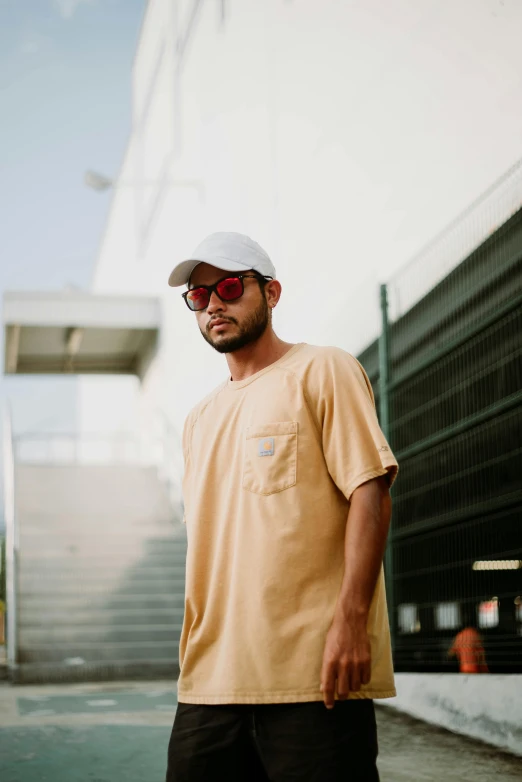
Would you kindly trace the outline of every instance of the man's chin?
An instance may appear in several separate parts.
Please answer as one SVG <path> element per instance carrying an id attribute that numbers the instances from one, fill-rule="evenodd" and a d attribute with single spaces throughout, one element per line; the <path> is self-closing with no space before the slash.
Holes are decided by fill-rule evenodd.
<path id="1" fill-rule="evenodd" d="M 234 344 L 236 340 L 229 337 L 220 336 L 219 334 L 214 335 L 210 332 L 202 332 L 202 335 L 208 344 L 221 354 L 231 352 L 235 349 Z"/>
<path id="2" fill-rule="evenodd" d="M 230 340 L 224 339 L 219 339 L 215 340 L 210 338 L 208 341 L 211 346 L 218 352 L 223 354 L 230 352 L 229 346 Z"/>

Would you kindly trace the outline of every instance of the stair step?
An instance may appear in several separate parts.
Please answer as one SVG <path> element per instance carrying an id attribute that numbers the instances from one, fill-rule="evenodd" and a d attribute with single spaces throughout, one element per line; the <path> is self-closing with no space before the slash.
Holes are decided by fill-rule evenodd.
<path id="1" fill-rule="evenodd" d="M 88 557 L 79 558 L 72 556 L 53 561 L 43 560 L 28 562 L 25 557 L 20 557 L 19 572 L 25 574 L 45 575 L 62 574 L 95 575 L 118 571 L 129 571 L 139 577 L 143 574 L 171 574 L 178 570 L 183 571 L 185 567 L 185 561 L 180 552 L 177 560 L 171 559 L 166 562 L 160 561 L 153 557 L 141 558 L 137 559 L 133 558 L 115 557 L 103 559 Z"/>
<path id="2" fill-rule="evenodd" d="M 24 663 L 17 666 L 11 678 L 14 684 L 62 683 L 104 681 L 137 680 L 168 680 L 175 681 L 179 674 L 179 668 L 178 661 L 168 658 L 151 661 L 147 658 L 133 661 L 115 661 L 108 663 L 87 663 L 80 665 L 64 665 L 60 663 Z"/>
<path id="3" fill-rule="evenodd" d="M 166 539 L 164 538 L 158 541 L 156 546 L 156 538 L 151 537 L 143 543 L 143 555 L 147 557 L 151 555 L 151 554 L 162 553 L 166 551 L 170 552 L 183 551 L 186 553 L 188 542 L 186 536 L 181 537 L 174 535 L 171 537 Z"/>
<path id="4" fill-rule="evenodd" d="M 56 606 L 50 605 L 40 608 L 28 608 L 24 605 L 20 617 L 19 625 L 22 629 L 52 624 L 56 626 L 68 626 L 73 622 L 78 625 L 89 626 L 130 625 L 138 621 L 140 625 L 149 624 L 157 624 L 178 623 L 178 618 L 183 616 L 184 608 L 184 596 L 178 594 L 171 597 L 168 607 L 150 608 L 145 611 L 140 608 L 126 607 L 115 609 L 102 607 L 94 609 L 91 604 L 75 608 L 73 616 Z"/>
<path id="5" fill-rule="evenodd" d="M 116 642 L 104 643 L 83 641 L 77 644 L 64 644 L 57 647 L 52 644 L 42 644 L 34 645 L 29 648 L 19 647 L 19 659 L 21 663 L 57 663 L 74 665 L 83 660 L 88 663 L 109 663 L 130 662 L 138 660 L 163 660 L 170 659 L 174 662 L 178 662 L 179 647 L 177 642 L 165 642 L 161 643 L 144 641 L 138 642 Z"/>
<path id="6" fill-rule="evenodd" d="M 56 548 L 44 552 L 21 550 L 20 567 L 53 569 L 68 566 L 72 569 L 111 568 L 116 558 L 120 560 L 128 561 L 130 566 L 142 563 L 152 567 L 169 567 L 173 564 L 184 564 L 186 559 L 186 543 L 181 543 L 173 547 L 163 546 L 157 550 L 146 551 L 141 547 L 130 552 L 124 551 L 126 557 L 123 557 L 121 546 L 116 548 L 102 548 L 96 551 L 80 549 L 74 552 L 64 550 L 60 556 L 56 556 Z"/>
<path id="7" fill-rule="evenodd" d="M 127 527 L 124 532 L 118 533 L 114 532 L 103 534 L 94 529 L 88 532 L 79 534 L 70 530 L 61 530 L 56 533 L 48 531 L 20 533 L 20 550 L 27 552 L 32 556 L 36 556 L 40 552 L 45 556 L 58 553 L 66 555 L 83 551 L 88 555 L 94 552 L 116 553 L 120 551 L 131 554 L 135 552 L 139 556 L 144 550 L 145 544 L 151 533 L 146 530 L 132 530 Z"/>
<path id="8" fill-rule="evenodd" d="M 58 598 L 75 595 L 80 596 L 93 595 L 111 597 L 115 594 L 136 595 L 153 595 L 158 594 L 162 595 L 171 591 L 183 590 L 185 582 L 183 578 L 173 578 L 160 583 L 156 581 L 147 581 L 143 580 L 138 582 L 131 579 L 119 584 L 119 588 L 115 585 L 108 589 L 106 584 L 94 582 L 88 585 L 88 589 L 80 583 L 73 584 L 66 588 L 57 583 L 49 583 L 41 582 L 27 586 L 22 583 L 20 587 L 19 594 L 22 601 L 27 598 L 42 597 L 50 599 L 54 597 Z"/>
<path id="9" fill-rule="evenodd" d="M 147 611 L 151 609 L 173 608 L 173 593 L 159 593 L 152 595 L 114 593 L 96 597 L 100 605 L 93 605 L 93 595 L 84 593 L 78 594 L 63 594 L 55 595 L 53 601 L 49 601 L 49 596 L 43 596 L 33 594 L 24 596 L 19 602 L 19 614 L 22 620 L 25 614 L 25 610 L 34 611 L 45 611 L 48 606 L 53 610 L 60 610 L 65 613 L 74 613 L 82 609 L 99 610 L 117 610 L 131 607 L 136 610 Z"/>
<path id="10" fill-rule="evenodd" d="M 91 643 L 140 643 L 144 641 L 160 644 L 179 643 L 179 638 L 181 631 L 181 621 L 177 624 L 151 625 L 133 625 L 105 626 L 100 625 L 88 627 L 77 625 L 62 626 L 44 625 L 38 628 L 30 628 L 24 627 L 19 629 L 19 644 L 21 649 L 38 647 L 43 645 L 56 647 L 61 649 L 68 645 L 83 646 L 84 642 Z"/>
<path id="11" fill-rule="evenodd" d="M 141 554 L 137 556 L 123 556 L 123 552 L 117 560 L 113 554 L 107 555 L 101 552 L 97 557 L 72 554 L 66 557 L 56 557 L 34 558 L 28 559 L 23 551 L 20 559 L 19 570 L 44 571 L 50 573 L 55 571 L 63 573 L 98 572 L 113 570 L 115 566 L 131 568 L 137 572 L 150 569 L 156 571 L 169 570 L 174 566 L 185 565 L 187 553 L 186 546 L 182 549 L 174 549 L 162 557 L 157 554 Z"/>
<path id="12" fill-rule="evenodd" d="M 41 507 L 23 512 L 24 528 L 39 531 L 68 530 L 72 529 L 79 532 L 95 529 L 105 529 L 108 533 L 112 528 L 121 531 L 127 528 L 139 528 L 157 530 L 157 536 L 167 535 L 177 522 L 173 520 L 170 514 L 166 515 L 163 510 L 159 512 L 147 505 L 142 508 L 134 506 L 130 509 L 115 508 L 108 506 L 104 506 L 94 512 L 90 508 L 72 507 L 61 508 L 57 505 L 47 508 Z M 129 510 L 135 511 L 130 516 Z"/>
<path id="13" fill-rule="evenodd" d="M 169 568 L 156 568 L 152 567 L 142 568 L 117 569 L 75 570 L 69 569 L 60 571 L 43 569 L 36 571 L 21 567 L 19 573 L 19 584 L 21 592 L 56 587 L 64 590 L 69 586 L 73 587 L 88 588 L 95 586 L 110 588 L 117 584 L 128 583 L 139 584 L 146 588 L 154 584 L 168 586 L 173 582 L 178 583 L 183 581 L 185 576 L 185 567 L 181 565 L 173 565 Z"/>

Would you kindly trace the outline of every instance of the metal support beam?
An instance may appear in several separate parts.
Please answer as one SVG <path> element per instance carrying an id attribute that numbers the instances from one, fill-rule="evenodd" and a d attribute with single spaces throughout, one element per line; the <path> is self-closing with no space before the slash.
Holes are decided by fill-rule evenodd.
<path id="1" fill-rule="evenodd" d="M 388 439 L 390 435 L 389 428 L 389 328 L 387 287 L 384 283 L 380 288 L 381 328 L 381 334 L 379 340 L 379 370 L 380 424 L 384 435 Z"/>
<path id="2" fill-rule="evenodd" d="M 19 544 L 15 513 L 15 472 L 11 417 L 7 404 L 4 410 L 3 445 L 4 469 L 4 505 L 6 536 L 6 577 L 7 639 L 7 659 L 8 669 L 11 675 L 17 667 L 17 576 Z"/>
<path id="3" fill-rule="evenodd" d="M 12 325 L 7 327 L 6 334 L 6 355 L 5 359 L 6 373 L 13 374 L 17 372 L 21 326 L 19 325 Z"/>
<path id="4" fill-rule="evenodd" d="M 66 332 L 65 342 L 66 354 L 65 366 L 64 369 L 68 372 L 74 372 L 74 360 L 80 350 L 84 335 L 84 329 L 76 327 L 71 327 Z"/>
<path id="5" fill-rule="evenodd" d="M 379 341 L 379 407 L 381 428 L 386 439 L 390 441 L 389 406 L 389 324 L 387 286 L 383 284 L 380 288 L 380 299 L 382 326 Z M 392 648 L 395 644 L 395 608 L 393 574 L 392 528 L 390 524 L 390 530 L 385 554 L 384 565 L 389 618 Z"/>
<path id="6" fill-rule="evenodd" d="M 66 336 L 66 347 L 67 355 L 72 358 L 77 355 L 80 349 L 83 340 L 84 334 L 84 328 L 73 327 L 68 330 Z"/>

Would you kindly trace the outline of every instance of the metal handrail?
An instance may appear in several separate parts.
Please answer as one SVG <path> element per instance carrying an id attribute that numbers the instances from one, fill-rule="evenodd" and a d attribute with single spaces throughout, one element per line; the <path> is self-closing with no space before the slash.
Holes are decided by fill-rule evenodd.
<path id="1" fill-rule="evenodd" d="M 125 433 L 104 434 L 69 432 L 65 433 L 27 432 L 12 437 L 13 459 L 17 462 L 31 464 L 94 464 L 101 465 L 136 464 L 155 467 L 159 478 L 166 486 L 172 506 L 177 510 L 182 503 L 181 488 L 183 465 L 180 433 L 164 411 L 157 409 L 149 412 L 147 424 L 141 434 Z"/>
<path id="2" fill-rule="evenodd" d="M 63 463 L 70 464 L 91 463 L 100 464 L 141 463 L 140 444 L 138 438 L 130 434 L 99 434 L 34 432 L 26 432 L 13 437 L 13 446 L 15 462 L 42 464 Z M 85 453 L 89 446 L 102 446 L 102 451 L 97 455 L 91 451 L 91 456 Z"/>
<path id="3" fill-rule="evenodd" d="M 161 445 L 162 453 L 158 463 L 158 475 L 166 484 L 172 506 L 177 509 L 183 506 L 182 490 L 183 462 L 181 439 L 178 429 L 172 422 L 164 411 L 158 408 L 154 414 L 161 431 L 159 438 Z"/>
<path id="4" fill-rule="evenodd" d="M 519 160 L 412 258 L 389 278 L 388 283 L 391 321 L 395 321 L 413 306 L 511 217 L 522 208 L 522 159 Z"/>
<path id="5" fill-rule="evenodd" d="M 6 575 L 7 661 L 8 669 L 11 673 L 16 667 L 17 663 L 17 576 L 19 552 L 19 536 L 16 522 L 15 501 L 15 468 L 11 412 L 6 404 L 4 411 L 3 445 L 4 467 L 4 499 L 6 538 Z"/>

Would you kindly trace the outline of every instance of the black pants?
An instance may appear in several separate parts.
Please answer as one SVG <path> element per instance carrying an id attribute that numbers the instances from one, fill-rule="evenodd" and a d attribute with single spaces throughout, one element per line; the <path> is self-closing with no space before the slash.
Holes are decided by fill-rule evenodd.
<path id="1" fill-rule="evenodd" d="M 246 706 L 242 705 L 215 706 L 179 704 L 168 749 L 167 782 L 379 782 L 377 767 L 377 736 L 373 700 L 337 701 L 333 710 L 327 710 L 322 702 Z"/>

